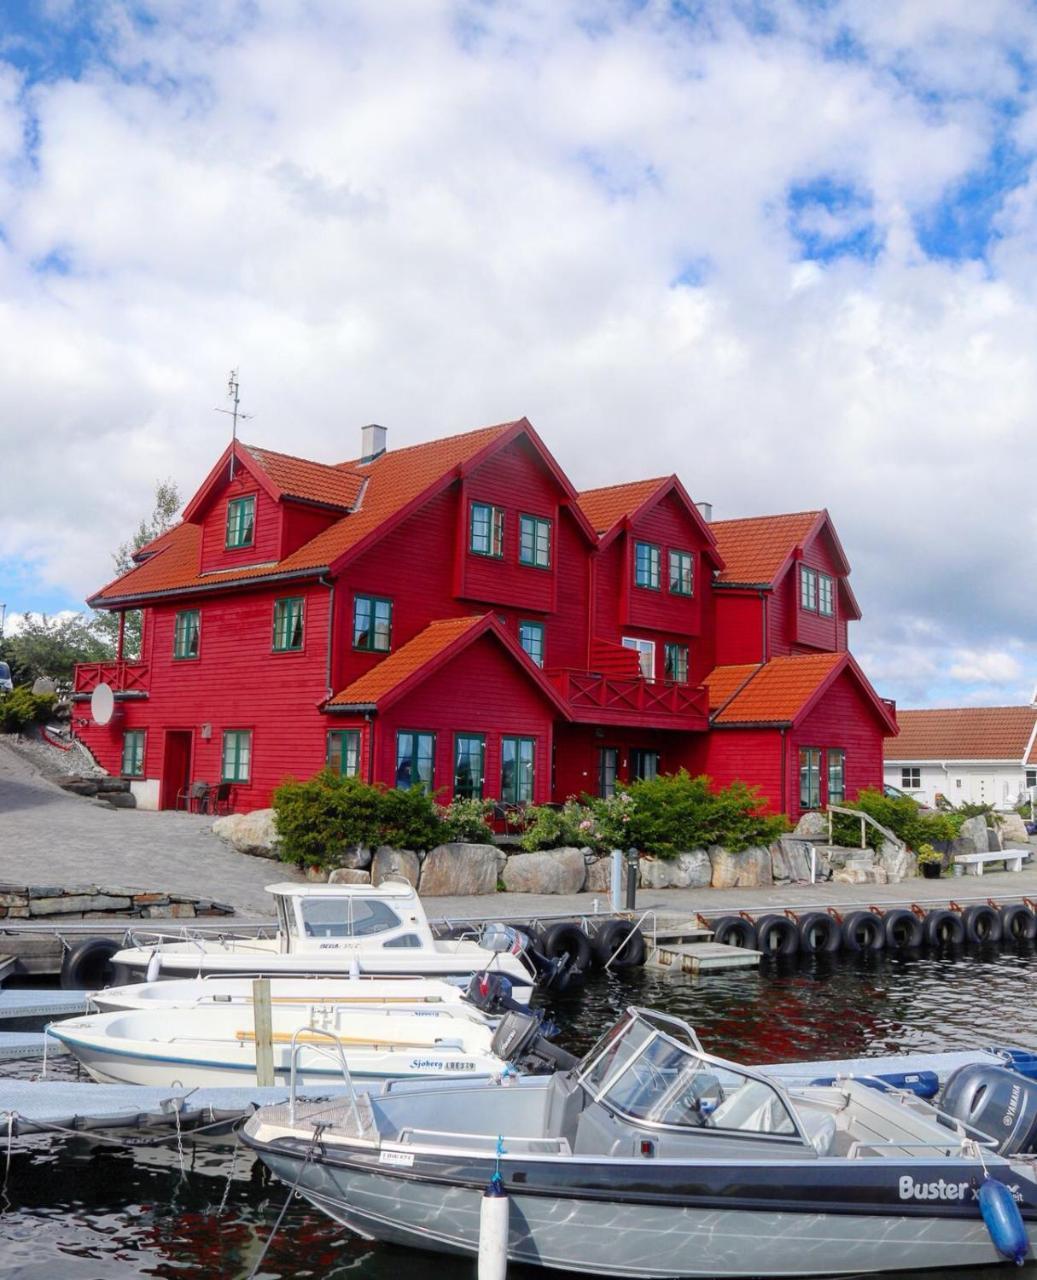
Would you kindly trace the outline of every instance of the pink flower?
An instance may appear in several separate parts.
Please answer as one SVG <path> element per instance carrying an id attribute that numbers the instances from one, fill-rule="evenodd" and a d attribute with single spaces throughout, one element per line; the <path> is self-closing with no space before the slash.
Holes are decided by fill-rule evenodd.
<path id="1" fill-rule="evenodd" d="M 591 830 L 593 823 L 589 820 L 583 820 L 579 825 L 579 830 Z"/>

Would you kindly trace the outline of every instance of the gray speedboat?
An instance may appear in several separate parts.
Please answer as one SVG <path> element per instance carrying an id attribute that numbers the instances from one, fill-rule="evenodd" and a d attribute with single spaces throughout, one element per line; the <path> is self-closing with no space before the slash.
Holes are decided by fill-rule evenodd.
<path id="1" fill-rule="evenodd" d="M 1037 1185 L 1033 1156 L 999 1154 L 998 1142 L 907 1092 L 882 1092 L 853 1079 L 796 1089 L 704 1052 L 693 1030 L 679 1019 L 631 1008 L 581 1062 L 548 1076 L 436 1084 L 394 1083 L 353 1099 L 262 1108 L 245 1125 L 242 1138 L 284 1180 L 341 1224 L 366 1237 L 455 1254 L 478 1254 L 483 1192 L 497 1173 L 507 1195 L 507 1255 L 510 1260 L 602 1276 L 673 1277 L 812 1276 L 984 1266 L 1004 1259 L 1004 1232 L 986 1225 L 981 1209 L 993 1198 L 1015 1219 L 1017 1257 L 1029 1250 L 1025 1224 L 1037 1220 Z M 1015 1118 L 1031 1101 L 1016 1094 L 1009 1108 Z M 1037 1089 L 1013 1075 L 1015 1089 Z"/>

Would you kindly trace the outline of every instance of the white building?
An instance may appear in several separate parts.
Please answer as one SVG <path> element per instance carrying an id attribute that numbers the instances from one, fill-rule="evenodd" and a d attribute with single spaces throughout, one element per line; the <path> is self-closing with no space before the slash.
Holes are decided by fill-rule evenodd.
<path id="1" fill-rule="evenodd" d="M 885 740 L 884 781 L 932 807 L 940 795 L 956 806 L 965 802 L 991 804 L 999 810 L 1010 810 L 1037 790 L 1037 706 L 979 707 L 923 710 L 898 710 L 899 737 Z"/>

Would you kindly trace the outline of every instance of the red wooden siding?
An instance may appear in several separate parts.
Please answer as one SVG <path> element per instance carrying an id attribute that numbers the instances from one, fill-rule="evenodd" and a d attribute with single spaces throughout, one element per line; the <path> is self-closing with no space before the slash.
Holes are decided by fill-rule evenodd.
<path id="1" fill-rule="evenodd" d="M 783 735 L 777 729 L 715 729 L 704 735 L 695 753 L 692 772 L 707 774 L 717 786 L 726 786 L 739 780 L 759 787 L 761 797 L 768 812 L 782 812 L 782 775 Z"/>
<path id="2" fill-rule="evenodd" d="M 285 558 L 330 526 L 342 514 L 287 501 L 283 505 L 282 534 L 280 553 L 280 558 Z"/>
<path id="3" fill-rule="evenodd" d="M 280 557 L 281 541 L 281 507 L 261 487 L 243 465 L 238 465 L 234 480 L 217 489 L 202 519 L 200 571 L 206 573 L 229 568 L 277 561 Z M 227 506 L 231 500 L 248 496 L 255 496 L 254 542 L 251 546 L 226 549 Z"/>
<path id="4" fill-rule="evenodd" d="M 845 751 L 846 771 L 845 779 L 846 799 L 854 799 L 864 787 L 881 788 L 883 780 L 883 735 L 873 709 L 850 674 L 845 671 L 835 682 L 821 701 L 788 736 L 791 772 L 798 771 L 798 752 L 801 747 L 840 748 Z M 798 773 L 790 799 L 790 812 L 795 818 L 800 815 Z M 822 753 L 821 808 L 827 803 L 827 773 Z"/>
<path id="5" fill-rule="evenodd" d="M 697 635 L 700 629 L 701 596 L 711 590 L 711 577 L 708 564 L 704 567 L 701 555 L 703 540 L 698 527 L 672 491 L 653 508 L 639 517 L 628 533 L 618 540 L 625 544 L 624 576 L 629 586 L 620 601 L 619 622 L 621 626 L 662 629 L 685 635 Z M 634 568 L 635 546 L 637 542 L 649 543 L 660 547 L 660 589 L 656 590 L 635 586 Z M 669 592 L 668 555 L 670 550 L 691 552 L 694 558 L 694 594 L 690 597 Z"/>
<path id="6" fill-rule="evenodd" d="M 705 734 L 674 733 L 650 729 L 636 729 L 566 724 L 558 724 L 555 729 L 554 798 L 559 801 L 584 794 L 598 795 L 601 748 L 617 748 L 619 753 L 617 779 L 623 782 L 631 781 L 630 752 L 636 748 L 660 752 L 660 773 L 672 773 L 683 767 L 692 769 L 698 754 L 697 743 Z"/>

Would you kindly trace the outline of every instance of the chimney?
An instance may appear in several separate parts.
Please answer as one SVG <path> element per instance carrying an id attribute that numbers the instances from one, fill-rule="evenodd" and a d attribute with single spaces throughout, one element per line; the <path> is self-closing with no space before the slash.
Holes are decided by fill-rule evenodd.
<path id="1" fill-rule="evenodd" d="M 694 503 L 705 523 L 711 523 L 712 519 L 712 503 L 704 501 L 699 501 Z"/>
<path id="2" fill-rule="evenodd" d="M 360 461 L 364 463 L 372 461 L 383 454 L 386 450 L 386 443 L 387 427 L 375 424 L 371 424 L 361 427 L 361 456 Z"/>

